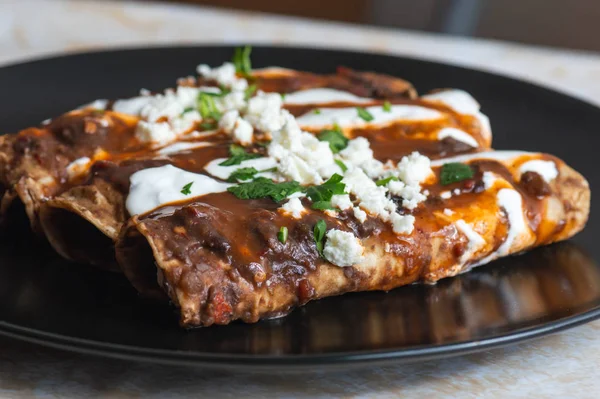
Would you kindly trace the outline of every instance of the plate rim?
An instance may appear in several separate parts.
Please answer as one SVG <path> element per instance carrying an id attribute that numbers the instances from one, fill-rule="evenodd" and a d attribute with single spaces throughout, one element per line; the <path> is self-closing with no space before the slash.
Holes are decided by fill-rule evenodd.
<path id="1" fill-rule="evenodd" d="M 332 352 L 321 354 L 256 355 L 236 353 L 222 354 L 190 351 L 146 348 L 140 346 L 119 344 L 69 336 L 26 327 L 0 320 L 0 335 L 56 349 L 89 355 L 118 359 L 151 362 L 160 364 L 210 367 L 219 370 L 229 370 L 257 372 L 271 371 L 275 367 L 285 366 L 282 372 L 304 372 L 312 370 L 323 371 L 361 367 L 368 365 L 404 364 L 468 354 L 539 338 L 600 319 L 600 304 L 578 314 L 568 316 L 533 327 L 519 329 L 509 333 L 502 333 L 477 340 L 466 341 L 444 344 L 415 346 L 410 348 Z M 492 78 L 508 80 L 574 102 L 600 114 L 600 107 L 587 100 L 563 91 L 507 74 L 424 58 L 376 51 L 364 51 L 351 48 L 285 45 L 271 45 L 267 43 L 207 43 L 178 44 L 171 46 L 159 44 L 122 46 L 118 45 L 91 51 L 72 51 L 65 53 L 39 55 L 0 65 L 0 72 L 33 64 L 85 56 L 117 56 L 121 53 L 141 51 L 223 49 L 249 44 L 253 48 L 343 53 L 362 57 L 372 55 L 392 58 L 396 60 L 422 63 L 486 75 Z"/>

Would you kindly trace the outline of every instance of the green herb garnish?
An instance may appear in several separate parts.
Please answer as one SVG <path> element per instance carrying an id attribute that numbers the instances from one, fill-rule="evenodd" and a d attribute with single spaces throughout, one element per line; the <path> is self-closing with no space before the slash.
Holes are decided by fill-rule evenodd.
<path id="1" fill-rule="evenodd" d="M 379 186 L 383 186 L 387 185 L 390 181 L 395 180 L 393 181 L 398 181 L 398 178 L 393 176 L 392 176 L 376 181 L 376 185 Z"/>
<path id="2" fill-rule="evenodd" d="M 191 107 L 187 107 L 187 109 L 186 107 L 182 113 L 182 115 L 189 112 L 193 111 L 197 108 Z"/>
<path id="3" fill-rule="evenodd" d="M 245 168 L 240 168 L 236 170 L 228 177 L 227 181 L 232 182 L 244 181 L 252 179 L 259 171 L 253 167 L 243 167 Z"/>
<path id="4" fill-rule="evenodd" d="M 340 181 L 344 178 L 338 174 L 334 174 L 333 176 L 320 186 L 312 186 L 308 188 L 307 195 L 313 203 L 312 205 L 313 209 L 318 209 L 322 210 L 327 209 L 333 209 L 331 202 L 332 195 L 339 195 L 344 194 L 345 184 Z"/>
<path id="5" fill-rule="evenodd" d="M 440 174 L 440 181 L 442 185 L 447 185 L 469 179 L 474 176 L 474 172 L 472 168 L 468 165 L 461 163 L 447 163 L 442 166 Z"/>
<path id="6" fill-rule="evenodd" d="M 313 229 L 313 233 L 314 239 L 318 253 L 322 256 L 323 256 L 323 254 L 324 240 L 327 226 L 326 225 L 325 221 L 321 219 L 316 224 Z"/>
<path id="7" fill-rule="evenodd" d="M 316 137 L 321 141 L 327 141 L 333 153 L 337 153 L 345 148 L 348 144 L 349 140 L 345 137 L 341 131 L 337 130 L 322 130 Z"/>
<path id="8" fill-rule="evenodd" d="M 282 226 L 279 231 L 277 235 L 278 240 L 283 244 L 285 244 L 287 240 L 288 234 L 288 228 L 284 226 Z"/>
<path id="9" fill-rule="evenodd" d="M 244 96 L 245 100 L 247 100 L 251 98 L 253 96 L 257 89 L 257 85 L 253 84 L 246 88 L 244 92 Z"/>
<path id="10" fill-rule="evenodd" d="M 269 197 L 274 201 L 278 203 L 293 193 L 302 191 L 303 189 L 298 182 L 292 181 L 280 183 L 276 183 L 269 179 L 262 177 L 258 177 L 252 181 L 228 188 L 228 191 L 232 193 L 237 197 L 241 199 L 256 199 Z"/>
<path id="11" fill-rule="evenodd" d="M 221 113 L 218 109 L 214 100 L 215 95 L 212 93 L 200 92 L 197 99 L 198 107 L 200 113 L 203 119 L 208 119 L 219 120 L 221 116 Z"/>
<path id="12" fill-rule="evenodd" d="M 218 164 L 221 166 L 229 166 L 238 165 L 242 162 L 247 160 L 261 157 L 259 154 L 247 153 L 244 148 L 238 145 L 232 144 L 229 149 L 230 154 L 230 158 Z"/>
<path id="13" fill-rule="evenodd" d="M 235 48 L 232 61 L 236 68 L 236 72 L 246 76 L 250 75 L 252 69 L 250 57 L 252 49 L 251 46 L 246 46 L 242 47 Z"/>
<path id="14" fill-rule="evenodd" d="M 357 110 L 358 116 L 362 119 L 367 122 L 373 121 L 374 119 L 373 115 L 363 107 L 358 107 L 356 108 Z"/>
<path id="15" fill-rule="evenodd" d="M 280 93 L 281 99 L 283 101 L 285 101 L 286 95 L 286 93 Z"/>
<path id="16" fill-rule="evenodd" d="M 341 168 L 342 172 L 346 172 L 348 168 L 347 167 L 341 160 L 334 160 L 335 163 Z"/>
<path id="17" fill-rule="evenodd" d="M 392 104 L 388 101 L 385 101 L 383 104 L 383 110 L 386 112 L 391 112 L 391 108 Z"/>
<path id="18" fill-rule="evenodd" d="M 319 109 L 315 109 L 313 112 L 313 113 L 318 115 L 321 114 L 321 110 Z"/>
<path id="19" fill-rule="evenodd" d="M 216 122 L 202 122 L 201 124 L 200 122 L 200 127 L 204 130 L 212 130 L 216 129 L 218 125 L 217 124 Z"/>
<path id="20" fill-rule="evenodd" d="M 193 182 L 190 182 L 183 186 L 181 193 L 185 195 L 190 195 L 191 193 L 191 187 L 193 184 Z"/>

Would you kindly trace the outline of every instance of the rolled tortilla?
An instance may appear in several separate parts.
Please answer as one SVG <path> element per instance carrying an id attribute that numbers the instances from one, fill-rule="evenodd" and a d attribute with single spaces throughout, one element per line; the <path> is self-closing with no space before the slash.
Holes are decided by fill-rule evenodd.
<path id="1" fill-rule="evenodd" d="M 381 220 L 370 217 L 362 224 L 348 211 L 333 215 L 307 209 L 299 220 L 281 213 L 271 200 L 240 200 L 228 193 L 210 194 L 188 203 L 176 204 L 145 215 L 133 217 L 122 230 L 116 246 L 117 258 L 126 275 L 139 291 L 151 295 L 165 295 L 180 309 L 182 325 L 188 327 L 227 324 L 235 320 L 255 322 L 262 318 L 278 317 L 311 300 L 355 291 L 388 290 L 418 281 L 432 282 L 461 273 L 491 260 L 571 237 L 584 227 L 589 214 L 590 192 L 587 180 L 563 162 L 549 155 L 517 152 L 490 152 L 436 162 L 434 168 L 436 179 L 424 187 L 430 191 L 429 199 L 414 210 L 414 230 L 409 234 L 396 234 Z M 327 230 L 336 229 L 353 233 L 363 248 L 362 260 L 350 266 L 340 267 L 325 260 L 318 254 L 312 229 L 320 219 L 326 220 Z M 442 187 L 438 180 L 440 165 L 452 161 L 469 163 L 477 172 L 474 179 Z M 276 238 L 281 226 L 288 227 L 289 235 L 285 245 Z M 529 161 L 545 161 L 544 169 Z"/>
<path id="2" fill-rule="evenodd" d="M 81 186 L 76 186 L 46 201 L 40 212 L 42 225 L 52 245 L 63 257 L 80 262 L 101 265 L 109 270 L 117 268 L 108 245 L 103 245 L 107 252 L 101 255 L 95 249 L 93 240 L 81 240 L 82 236 L 95 237 L 99 231 L 111 240 L 116 241 L 120 228 L 130 215 L 123 211 L 129 187 L 128 177 L 135 171 L 149 167 L 149 160 L 171 164 L 196 173 L 206 173 L 204 166 L 216 158 L 228 156 L 226 149 L 217 155 L 211 148 L 225 149 L 234 142 L 231 137 L 223 134 L 176 142 L 169 146 L 143 152 L 126 160 L 128 166 L 121 168 L 120 162 L 113 162 L 114 168 L 121 169 L 118 185 L 111 176 L 95 178 Z M 399 119 L 378 123 L 366 124 L 359 121 L 358 125 L 341 126 L 347 138 L 363 137 L 368 140 L 375 158 L 382 161 L 397 161 L 414 150 L 434 158 L 489 149 L 491 134 L 479 121 L 479 106 L 472 97 L 461 91 L 448 91 L 442 100 L 425 97 L 414 100 L 395 99 L 392 107 L 398 106 Z M 365 99 L 339 103 L 322 102 L 314 103 L 309 99 L 327 99 L 331 93 L 311 92 L 304 91 L 291 93 L 292 102 L 302 98 L 306 102 L 299 106 L 307 117 L 315 114 L 314 109 L 331 109 L 335 116 L 335 110 L 350 110 L 352 115 L 356 114 L 356 106 L 373 106 L 373 99 Z M 315 127 L 314 123 L 328 123 L 323 110 L 323 118 L 305 119 L 307 125 L 302 125 L 302 116 L 297 120 L 305 130 L 317 133 L 327 126 Z M 277 76 L 271 77 L 270 88 L 276 87 L 273 81 L 281 88 L 288 87 L 294 76 L 304 76 L 301 72 L 286 70 L 285 83 L 280 82 Z M 60 218 L 73 218 L 66 213 L 73 213 L 82 219 L 77 225 L 81 228 L 66 229 L 61 228 Z M 310 83 L 318 86 L 327 82 L 340 85 L 339 78 L 332 78 L 330 74 L 326 80 Z M 454 131 L 455 136 L 439 137 L 442 131 Z M 298 104 L 285 105 L 290 111 L 299 111 Z M 457 107 L 457 100 L 467 103 L 468 107 Z M 170 150 L 181 145 L 186 146 L 181 150 Z M 380 100 L 376 108 L 383 108 Z M 82 233 L 81 229 L 88 229 L 89 233 Z M 293 93 L 300 94 L 294 101 Z M 301 88 L 308 90 L 307 82 Z M 194 143 L 201 146 L 193 149 Z M 393 78 L 385 77 L 386 82 Z"/>

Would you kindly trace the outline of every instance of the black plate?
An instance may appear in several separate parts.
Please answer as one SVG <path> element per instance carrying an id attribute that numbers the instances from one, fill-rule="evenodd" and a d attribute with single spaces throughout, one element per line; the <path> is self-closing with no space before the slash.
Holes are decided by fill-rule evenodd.
<path id="1" fill-rule="evenodd" d="M 281 319 L 246 325 L 240 323 L 187 331 L 179 329 L 172 308 L 143 302 L 121 276 L 62 261 L 41 244 L 32 244 L 28 236 L 11 231 L 0 243 L 0 333 L 56 347 L 117 357 L 220 368 L 252 370 L 269 369 L 282 370 L 348 366 L 421 360 L 481 350 L 543 335 L 600 317 L 600 251 L 596 237 L 600 236 L 600 223 L 593 215 L 585 231 L 571 241 L 535 250 L 526 254 L 497 261 L 466 274 L 439 282 L 436 286 L 412 285 L 384 293 L 359 293 L 313 302 Z M 599 178 L 598 161 L 600 110 L 586 103 L 534 85 L 491 74 L 441 64 L 382 55 L 323 50 L 258 47 L 253 52 L 254 66 L 276 65 L 320 72 L 332 72 L 338 64 L 400 76 L 412 81 L 421 92 L 437 87 L 459 87 L 476 96 L 493 123 L 495 148 L 545 151 L 556 154 L 584 174 L 594 188 Z M 142 49 L 79 54 L 0 68 L 0 131 L 13 132 L 97 98 L 111 98 L 135 95 L 141 87 L 157 90 L 173 85 L 176 77 L 191 75 L 199 62 L 217 65 L 231 57 L 231 47 L 183 47 Z"/>

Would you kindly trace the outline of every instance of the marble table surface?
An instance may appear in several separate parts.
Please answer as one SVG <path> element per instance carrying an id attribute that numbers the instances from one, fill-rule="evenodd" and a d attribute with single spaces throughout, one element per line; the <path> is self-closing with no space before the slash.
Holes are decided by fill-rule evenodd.
<path id="1" fill-rule="evenodd" d="M 82 397 L 95 396 L 118 397 L 182 397 L 190 395 L 213 397 L 314 397 L 324 396 L 379 397 L 395 396 L 427 398 L 481 397 L 498 398 L 562 397 L 595 398 L 600 391 L 600 320 L 537 340 L 509 347 L 456 358 L 407 366 L 381 367 L 342 373 L 315 373 L 307 375 L 234 375 L 191 369 L 92 357 L 45 348 L 0 337 L 0 397 Z M 158 3 L 70 0 L 0 0 L 0 66 L 46 55 L 112 47 L 204 43 L 272 43 L 282 45 L 324 46 L 391 53 L 435 60 L 482 69 L 517 77 L 548 86 L 600 105 L 600 54 L 535 47 L 502 42 L 446 37 L 437 35 L 276 16 L 228 11 L 199 7 Z"/>

